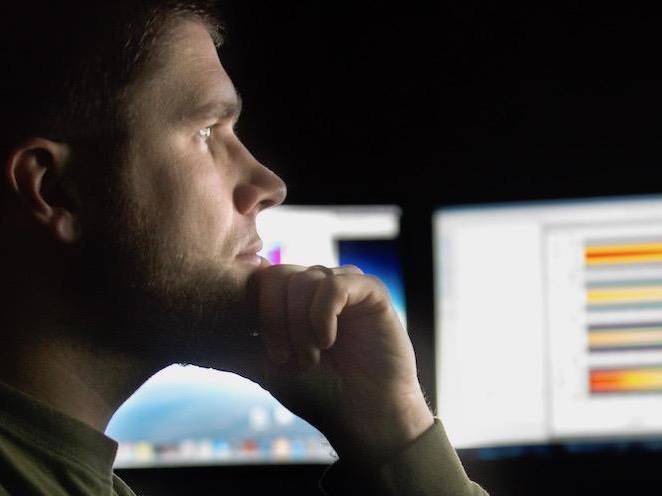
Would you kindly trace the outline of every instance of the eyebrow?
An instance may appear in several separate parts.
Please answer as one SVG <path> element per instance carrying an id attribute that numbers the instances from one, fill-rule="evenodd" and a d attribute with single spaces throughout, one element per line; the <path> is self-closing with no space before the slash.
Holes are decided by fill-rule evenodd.
<path id="1" fill-rule="evenodd" d="M 236 92 L 236 98 L 233 102 L 226 99 L 218 98 L 213 99 L 201 104 L 197 100 L 189 105 L 185 105 L 181 114 L 184 119 L 188 120 L 209 117 L 218 117 L 224 120 L 238 120 L 243 108 L 243 101 L 240 94 Z"/>

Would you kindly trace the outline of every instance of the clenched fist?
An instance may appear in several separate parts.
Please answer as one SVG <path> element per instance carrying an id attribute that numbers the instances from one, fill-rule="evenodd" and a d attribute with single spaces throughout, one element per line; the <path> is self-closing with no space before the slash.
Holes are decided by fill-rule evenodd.
<path id="1" fill-rule="evenodd" d="M 364 274 L 352 265 L 332 269 L 319 266 L 278 265 L 264 268 L 255 272 L 249 285 L 255 297 L 261 328 L 261 338 L 266 351 L 264 376 L 258 381 L 290 410 L 308 421 L 324 434 L 341 457 L 367 463 L 377 463 L 403 447 L 432 425 L 434 420 L 419 384 L 413 346 L 392 305 L 386 288 L 379 279 Z"/>

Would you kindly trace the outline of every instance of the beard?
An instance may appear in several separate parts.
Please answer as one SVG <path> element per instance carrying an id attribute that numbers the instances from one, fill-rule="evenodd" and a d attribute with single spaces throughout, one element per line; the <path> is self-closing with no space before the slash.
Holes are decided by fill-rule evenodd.
<path id="1" fill-rule="evenodd" d="M 261 343 L 256 336 L 258 328 L 257 305 L 250 289 L 249 274 L 232 271 L 232 267 L 223 265 L 218 260 L 232 260 L 225 257 L 199 257 L 188 248 L 182 232 L 166 228 L 168 219 L 162 219 L 158 213 L 144 211 L 128 192 L 130 188 L 117 180 L 95 202 L 96 206 L 83 220 L 83 236 L 73 263 L 76 268 L 73 296 L 79 300 L 89 323 L 78 338 L 102 352 L 114 352 L 163 367 L 173 363 L 190 364 L 235 372 L 257 381 L 261 368 Z M 236 246 L 239 236 L 228 235 L 228 246 Z"/>

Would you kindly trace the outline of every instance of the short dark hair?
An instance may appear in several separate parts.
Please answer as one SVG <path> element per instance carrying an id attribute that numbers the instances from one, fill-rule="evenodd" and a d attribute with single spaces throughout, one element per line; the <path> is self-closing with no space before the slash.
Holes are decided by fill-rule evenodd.
<path id="1" fill-rule="evenodd" d="M 157 48 L 171 23 L 186 19 L 193 19 L 204 22 L 218 48 L 222 41 L 222 27 L 217 13 L 216 2 L 205 0 L 174 1 L 170 0 L 47 0 L 25 1 L 11 0 L 0 6 L 0 154 L 2 166 L 12 149 L 28 137 L 37 136 L 93 148 L 106 155 L 127 146 L 126 123 L 121 111 L 126 90 L 132 82 L 138 79 L 150 60 L 159 54 Z M 4 174 L 0 179 L 5 188 Z"/>

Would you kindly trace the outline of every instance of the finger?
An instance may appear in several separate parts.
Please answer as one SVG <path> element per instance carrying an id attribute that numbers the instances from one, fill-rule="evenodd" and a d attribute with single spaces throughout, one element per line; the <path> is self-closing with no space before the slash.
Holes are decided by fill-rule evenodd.
<path id="1" fill-rule="evenodd" d="M 295 265 L 282 264 L 275 266 L 271 266 L 254 273 L 250 282 L 250 286 L 256 294 L 258 311 L 260 320 L 262 341 L 271 360 L 277 364 L 285 364 L 290 358 L 293 351 L 292 335 L 296 337 L 298 344 L 297 348 L 302 351 L 302 359 L 312 358 L 313 363 L 317 362 L 318 352 L 312 351 L 313 347 L 310 342 L 314 342 L 318 334 L 313 329 L 309 318 L 307 326 L 288 326 L 288 313 L 292 313 L 300 321 L 301 303 L 295 303 L 293 308 L 288 310 L 289 301 L 288 294 L 289 279 L 294 275 L 306 271 L 318 275 L 314 278 L 345 274 L 363 274 L 357 266 L 348 265 L 331 269 L 321 266 L 306 267 Z M 298 290 L 309 294 L 307 308 L 310 308 L 313 290 L 304 289 Z M 321 346 L 318 341 L 317 347 Z"/>
<path id="2" fill-rule="evenodd" d="M 311 267 L 306 270 L 292 275 L 289 280 L 288 289 L 287 315 L 290 344 L 300 367 L 305 370 L 317 365 L 320 359 L 320 350 L 315 338 L 315 334 L 309 316 L 309 309 L 317 286 L 327 275 L 316 267 Z"/>
<path id="3" fill-rule="evenodd" d="M 262 329 L 261 336 L 269 358 L 276 364 L 285 364 L 290 358 L 292 353 L 287 322 L 287 304 L 288 280 L 293 274 L 303 271 L 306 267 L 287 265 L 280 265 L 267 268 L 254 275 L 254 283 L 257 287 L 258 299 L 258 309 Z"/>
<path id="4" fill-rule="evenodd" d="M 298 272 L 291 277 L 288 288 L 288 321 L 290 344 L 297 358 L 300 368 L 307 369 L 318 364 L 320 359 L 320 346 L 310 318 L 310 308 L 317 285 L 324 278 L 346 273 L 363 274 L 358 267 L 351 265 L 333 268 L 329 268 L 322 265 L 314 265 L 302 272 Z"/>
<path id="5" fill-rule="evenodd" d="M 354 274 L 363 275 L 364 273 L 358 266 L 351 264 L 346 264 L 334 269 L 334 274 Z"/>
<path id="6" fill-rule="evenodd" d="M 345 272 L 325 279 L 320 283 L 314 296 L 310 309 L 310 319 L 319 344 L 322 350 L 328 349 L 335 343 L 338 336 L 337 328 L 340 315 L 361 314 L 365 315 L 388 311 L 390 307 L 390 300 L 382 282 L 375 277 Z"/>
<path id="7" fill-rule="evenodd" d="M 318 317 L 318 312 L 311 308 L 308 317 L 316 340 L 321 349 L 327 349 L 332 345 L 335 340 L 335 327 L 328 327 L 323 324 Z M 308 271 L 317 270 L 324 274 L 325 277 L 331 277 L 339 275 L 355 274 L 356 275 L 363 275 L 363 270 L 352 264 L 347 264 L 340 267 L 330 268 L 321 265 L 317 265 L 309 267 Z"/>
<path id="8" fill-rule="evenodd" d="M 364 274 L 360 268 L 355 265 L 351 264 L 346 264 L 339 267 L 335 267 L 331 268 L 321 265 L 315 265 L 308 267 L 307 271 L 318 270 L 329 276 L 347 274 L 355 274 L 360 275 Z"/>

